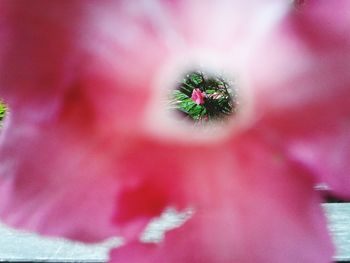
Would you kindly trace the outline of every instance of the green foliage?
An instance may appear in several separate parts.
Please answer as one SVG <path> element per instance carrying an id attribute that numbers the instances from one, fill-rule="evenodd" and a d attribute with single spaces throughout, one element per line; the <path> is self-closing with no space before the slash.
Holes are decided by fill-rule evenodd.
<path id="1" fill-rule="evenodd" d="M 227 82 L 220 76 L 206 76 L 202 71 L 195 71 L 186 75 L 177 88 L 172 93 L 170 103 L 171 107 L 181 114 L 182 116 L 195 122 L 219 121 L 224 120 L 229 116 L 235 113 L 237 109 L 236 95 Z M 205 93 L 204 101 L 201 105 L 197 105 L 191 98 L 194 89 L 199 89 L 204 95 Z"/>
<path id="2" fill-rule="evenodd" d="M 0 100 L 0 121 L 2 121 L 6 114 L 7 108 L 5 105 L 6 104 L 3 104 Z"/>

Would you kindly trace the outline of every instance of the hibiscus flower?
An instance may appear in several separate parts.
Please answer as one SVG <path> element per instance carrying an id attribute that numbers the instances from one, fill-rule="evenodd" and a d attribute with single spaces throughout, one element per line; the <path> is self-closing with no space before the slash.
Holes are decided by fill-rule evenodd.
<path id="1" fill-rule="evenodd" d="M 0 14 L 0 95 L 11 108 L 0 137 L 0 217 L 10 225 L 49 235 L 56 235 L 86 242 L 97 242 L 111 236 L 123 235 L 126 245 L 111 252 L 111 262 L 206 262 L 227 263 L 231 262 L 292 263 L 331 262 L 333 250 L 320 204 L 321 197 L 313 188 L 318 183 L 326 183 L 337 196 L 350 198 L 349 161 L 350 65 L 349 1 L 312 0 L 292 2 L 287 0 L 211 1 L 184 0 L 170 1 L 35 0 L 30 2 L 11 0 L 1 2 Z M 240 108 L 225 125 L 203 129 L 179 121 L 164 109 L 163 102 L 182 75 L 198 68 L 203 67 L 216 72 L 226 72 L 236 83 Z M 193 215 L 184 225 L 167 233 L 162 243 L 144 244 L 138 241 L 140 233 L 152 218 L 157 217 L 169 206 L 179 210 L 192 209 Z"/>

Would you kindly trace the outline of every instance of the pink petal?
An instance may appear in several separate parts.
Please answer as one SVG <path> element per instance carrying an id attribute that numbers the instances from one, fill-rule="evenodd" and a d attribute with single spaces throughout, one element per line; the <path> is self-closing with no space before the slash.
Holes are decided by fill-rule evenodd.
<path id="1" fill-rule="evenodd" d="M 153 28 L 149 26 L 147 14 L 134 13 L 133 9 L 119 1 L 59 1 L 34 0 L 29 5 L 19 1 L 1 1 L 1 17 L 0 68 L 3 73 L 0 79 L 0 94 L 3 99 L 26 120 L 41 121 L 47 121 L 60 115 L 65 102 L 66 97 L 71 96 L 72 104 L 77 97 L 77 89 L 83 90 L 86 102 L 90 104 L 94 115 L 89 117 L 98 117 L 100 122 L 105 126 L 105 122 L 120 126 L 126 125 L 135 127 L 135 122 L 139 121 L 150 96 L 149 88 L 154 80 L 152 78 L 159 69 L 165 56 L 164 43 L 152 35 Z M 137 66 L 134 70 L 129 70 Z"/>
<path id="2" fill-rule="evenodd" d="M 13 112 L 5 130 L 1 133 L 0 150 L 0 215 L 3 221 L 13 226 L 36 231 L 48 235 L 57 235 L 88 242 L 97 241 L 120 233 L 127 238 L 135 238 L 152 217 L 159 215 L 168 205 L 182 209 L 195 199 L 185 186 L 185 181 L 206 169 L 201 158 L 211 158 L 213 152 L 217 152 L 215 158 L 219 158 L 218 148 L 205 146 L 189 147 L 185 144 L 175 142 L 168 144 L 147 139 L 142 136 L 137 136 L 100 129 L 81 116 L 80 111 L 84 113 L 89 112 L 89 108 L 77 100 L 75 106 L 65 107 L 71 114 L 59 121 L 46 122 L 40 125 L 25 122 Z"/>
<path id="3" fill-rule="evenodd" d="M 112 223 L 112 218 L 115 211 L 115 201 L 117 197 L 117 192 L 120 186 L 114 174 L 115 165 L 113 156 L 106 146 L 112 142 L 107 138 L 100 138 L 93 134 L 67 128 L 64 123 L 50 126 L 42 126 L 25 123 L 19 123 L 12 118 L 9 129 L 3 135 L 1 143 L 0 186 L 0 215 L 5 222 L 14 226 L 38 231 L 43 234 L 64 236 L 89 242 L 96 241 L 117 234 L 118 228 Z"/>
<path id="4" fill-rule="evenodd" d="M 79 12 L 80 10 L 79 5 L 73 2 L 67 2 L 60 5 L 54 1 L 47 2 L 43 1 L 33 1 L 29 6 L 19 1 L 2 1 L 1 6 L 1 62 L 0 66 L 3 73 L 1 80 L 1 96 L 5 98 L 10 104 L 19 106 L 22 103 L 29 105 L 36 104 L 42 105 L 47 110 L 51 109 L 50 104 L 55 106 L 55 100 L 67 87 L 70 75 L 69 73 L 74 69 L 78 53 L 74 44 L 74 40 L 70 37 L 77 33 L 77 29 L 74 25 L 80 20 Z M 28 111 L 32 110 L 29 106 Z"/>
<path id="5" fill-rule="evenodd" d="M 299 262 L 309 263 L 320 262 L 326 263 L 330 262 L 333 251 L 327 231 L 325 220 L 319 204 L 320 199 L 313 190 L 313 181 L 299 168 L 293 167 L 271 150 L 267 151 L 261 144 L 254 140 L 249 143 L 235 143 L 236 148 L 234 156 L 221 156 L 223 160 L 214 164 L 209 173 L 202 173 L 199 177 L 189 179 L 192 184 L 188 186 L 198 198 L 195 215 L 183 226 L 167 234 L 164 242 L 157 244 L 143 244 L 135 242 L 111 251 L 111 262 L 152 262 L 156 263 L 164 262 L 213 263 L 250 262 L 273 263 L 288 262 L 292 263 Z"/>
<path id="6" fill-rule="evenodd" d="M 102 130 L 85 120 L 74 114 L 61 121 L 46 123 L 41 125 L 19 121 L 16 114 L 12 113 L 8 125 L 1 135 L 0 160 L 0 215 L 3 221 L 13 226 L 36 231 L 48 235 L 57 235 L 88 242 L 97 241 L 120 233 L 127 238 L 135 238 L 153 216 L 157 216 L 169 205 L 182 209 L 189 200 L 183 187 L 184 180 L 196 172 L 196 167 L 202 164 L 195 160 L 190 163 L 186 161 L 194 156 L 211 154 L 208 148 L 201 154 L 202 147 L 192 148 L 179 144 L 168 145 L 138 137 Z M 186 148 L 188 154 L 183 156 Z"/>
<path id="7" fill-rule="evenodd" d="M 259 61 L 267 61 L 265 65 L 254 64 L 251 71 L 252 81 L 257 88 L 254 94 L 255 111 L 259 114 L 259 128 L 270 143 L 284 144 L 291 157 L 312 171 L 318 182 L 328 184 L 336 194 L 350 198 L 350 181 L 348 177 L 350 167 L 347 161 L 350 155 L 350 143 L 346 135 L 349 131 L 348 117 L 350 113 L 350 75 L 348 71 L 350 67 L 350 37 L 347 33 L 350 29 L 349 16 L 348 12 L 350 5 L 348 1 L 305 1 L 296 11 L 292 12 L 289 17 L 271 36 L 270 41 L 258 49 L 255 58 Z"/>
<path id="8" fill-rule="evenodd" d="M 200 105 L 204 103 L 204 101 L 205 93 L 203 92 L 199 89 L 194 89 L 192 93 L 191 99 L 198 105 Z"/>
<path id="9" fill-rule="evenodd" d="M 281 94 L 288 100 L 285 108 L 283 97 L 271 96 L 271 101 L 265 100 L 283 83 L 284 69 L 278 68 L 279 57 L 285 66 L 285 57 L 273 55 L 276 60 L 264 76 L 273 79 L 277 72 L 283 75 L 271 86 L 267 80 L 268 93 L 263 87 L 255 95 L 262 103 L 254 106 L 262 111 L 261 133 L 267 130 L 268 135 L 249 144 L 248 138 L 238 138 L 233 145 L 222 142 L 217 144 L 191 145 L 145 139 L 144 130 L 140 129 L 156 76 L 168 54 L 164 38 L 170 36 L 161 29 L 168 28 L 166 24 L 155 28 L 163 18 L 141 12 L 138 5 L 120 1 L 92 2 L 80 1 L 63 4 L 59 1 L 34 1 L 27 7 L 20 2 L 4 1 L 1 35 L 1 70 L 6 73 L 0 82 L 0 91 L 12 107 L 13 113 L 1 138 L 0 214 L 7 223 L 53 235 L 61 235 L 85 241 L 96 241 L 122 232 L 133 239 L 145 223 L 169 205 L 177 207 L 194 206 L 198 215 L 180 231 L 181 242 L 176 231 L 169 235 L 170 245 L 166 243 L 154 260 L 163 261 L 168 252 L 174 262 L 179 255 L 186 262 L 191 262 L 192 245 L 197 253 L 206 252 L 204 259 L 202 254 L 195 254 L 196 257 L 213 262 L 220 256 L 223 262 L 236 258 L 241 262 L 281 262 L 288 258 L 296 262 L 329 262 L 331 251 L 324 221 L 312 189 L 314 182 L 300 169 L 290 168 L 282 148 L 284 141 L 271 140 L 278 149 L 269 149 L 269 154 L 259 148 L 258 142 L 272 135 L 264 126 L 270 124 L 276 134 L 289 126 L 278 118 L 303 100 L 308 106 L 310 96 L 301 96 L 303 89 L 315 78 L 307 78 L 294 97 L 292 91 Z M 226 34 L 222 34 L 216 29 L 232 20 L 216 19 L 205 35 L 199 30 L 191 39 L 197 21 L 202 26 L 204 14 L 210 13 L 212 5 L 205 5 L 198 1 L 191 1 L 184 19 L 173 19 L 183 21 L 185 27 L 178 26 L 192 42 L 186 47 L 201 46 L 214 48 L 232 46 L 232 35 L 242 39 L 248 36 L 254 22 L 246 26 L 251 17 L 242 20 Z M 181 231 L 191 233 L 194 238 L 183 239 Z M 201 7 L 193 19 L 191 15 L 194 6 Z M 172 241 L 176 243 L 182 251 L 173 249 Z M 305 121 L 304 131 L 312 131 Z M 139 262 L 149 258 L 133 258 Z M 173 5 L 187 6 L 180 1 Z M 125 260 L 124 254 L 114 255 Z M 276 116 L 270 113 L 282 109 Z M 245 46 L 238 40 L 236 46 Z M 154 17 L 161 20 L 149 22 Z M 297 132 L 290 132 L 292 139 Z M 305 95 L 314 94 L 313 89 Z M 323 92 L 322 99 L 328 97 Z"/>
<path id="10" fill-rule="evenodd" d="M 326 183 L 337 194 L 345 198 L 350 198 L 350 182 L 349 178 L 350 166 L 348 161 L 350 156 L 350 142 L 349 138 L 350 126 L 348 118 L 350 111 L 350 75 L 348 71 L 350 64 L 350 37 L 348 33 L 350 30 L 350 19 L 349 15 L 350 5 L 349 1 L 341 0 L 330 3 L 326 1 L 306 1 L 304 8 L 296 20 L 296 24 L 299 32 L 309 45 L 309 47 L 319 58 L 314 62 L 319 64 L 320 69 L 317 75 L 319 82 L 323 81 L 326 83 L 320 87 L 328 86 L 329 92 L 325 93 L 326 98 L 319 103 L 325 109 L 322 115 L 320 109 L 312 109 L 309 111 L 315 111 L 312 115 L 316 117 L 317 113 L 323 117 L 317 117 L 321 123 L 318 127 L 318 131 L 312 136 L 306 134 L 304 140 L 298 141 L 291 146 L 291 152 L 298 160 L 320 176 L 320 181 Z"/>
<path id="11" fill-rule="evenodd" d="M 289 149 L 292 157 L 311 171 L 318 176 L 318 183 L 324 183 L 331 189 L 329 190 L 341 198 L 350 199 L 350 181 L 349 176 L 350 166 L 349 162 L 350 154 L 350 140 L 349 136 L 350 132 L 350 125 L 346 119 L 341 123 L 330 123 L 329 127 L 325 126 L 319 133 L 312 136 L 306 136 L 302 139 L 291 141 Z"/>
<path id="12" fill-rule="evenodd" d="M 140 175 L 133 181 L 119 178 L 132 173 L 131 164 L 121 167 L 120 157 L 139 150 L 135 144 L 135 135 L 140 133 L 146 106 L 149 102 L 151 84 L 164 58 L 164 43 L 152 35 L 154 29 L 149 24 L 147 13 L 142 13 L 119 1 L 68 1 L 38 1 L 26 5 L 19 1 L 2 1 L 1 6 L 1 40 L 0 67 L 4 73 L 0 79 L 0 92 L 12 109 L 7 124 L 1 135 L 0 213 L 6 223 L 52 235 L 60 235 L 85 241 L 96 241 L 120 232 L 119 217 L 123 219 L 123 234 L 134 237 L 150 217 L 162 210 L 165 204 L 155 210 L 153 203 L 148 208 L 138 211 L 136 201 L 135 208 L 124 209 L 125 204 L 121 200 L 131 202 L 129 192 L 136 192 L 135 200 L 139 200 L 143 185 L 147 180 Z M 134 213 L 133 217 L 121 215 L 119 207 L 121 201 L 125 214 Z M 138 221 L 130 226 L 131 230 L 125 225 L 132 220 Z M 136 65 L 138 70 L 129 70 Z M 141 43 L 148 53 L 141 49 Z"/>

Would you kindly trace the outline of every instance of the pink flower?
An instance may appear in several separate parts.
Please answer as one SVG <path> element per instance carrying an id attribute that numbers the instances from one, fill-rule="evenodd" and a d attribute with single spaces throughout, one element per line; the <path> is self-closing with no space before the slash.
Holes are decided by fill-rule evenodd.
<path id="1" fill-rule="evenodd" d="M 203 92 L 199 89 L 197 88 L 193 90 L 191 98 L 197 105 L 202 105 L 204 103 L 205 93 L 206 92 Z"/>
<path id="2" fill-rule="evenodd" d="M 96 242 L 115 235 L 124 235 L 127 245 L 111 252 L 111 262 L 226 263 L 230 262 L 289 263 L 330 263 L 333 250 L 320 204 L 321 198 L 313 187 L 320 182 L 328 184 L 335 195 L 350 199 L 349 161 L 350 155 L 350 67 L 349 0 L 330 1 L 322 0 L 298 1 L 303 5 L 278 0 L 256 1 L 181 1 L 90 1 L 34 0 L 27 4 L 23 1 L 3 0 L 0 9 L 0 94 L 12 108 L 0 136 L 0 215 L 3 221 L 13 226 L 31 230 L 47 235 L 57 235 L 87 242 Z M 183 125 L 168 115 L 162 103 L 184 72 L 202 65 L 232 75 L 237 84 L 240 106 L 239 110 L 229 123 L 210 132 Z M 194 209 L 194 215 L 183 226 L 168 233 L 162 244 L 145 244 L 137 242 L 140 232 L 149 221 L 167 208 Z"/>

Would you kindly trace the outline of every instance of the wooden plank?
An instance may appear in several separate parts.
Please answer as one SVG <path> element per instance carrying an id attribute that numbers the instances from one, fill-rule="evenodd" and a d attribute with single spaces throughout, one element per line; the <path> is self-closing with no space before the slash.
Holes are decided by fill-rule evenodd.
<path id="1" fill-rule="evenodd" d="M 116 238 L 97 245 L 88 245 L 56 238 L 46 238 L 16 230 L 10 229 L 4 226 L 0 226 L 0 261 L 25 261 L 66 262 L 103 262 L 107 260 L 108 256 L 108 250 L 112 247 L 123 244 L 121 240 Z M 336 260 L 340 262 L 350 261 L 350 203 L 342 204 L 323 204 L 329 223 L 329 228 L 333 236 L 337 249 Z M 179 225 L 185 216 L 183 215 L 177 218 L 174 214 L 167 214 L 164 218 L 164 223 L 159 221 L 154 224 L 160 233 L 162 229 L 170 229 L 169 225 Z M 158 231 L 154 228 L 145 233 L 144 240 L 153 240 L 163 235 L 154 233 Z"/>
<path id="2" fill-rule="evenodd" d="M 326 212 L 327 217 L 329 222 L 329 228 L 332 234 L 333 238 L 337 251 L 336 256 L 336 260 L 340 262 L 350 261 L 350 203 L 345 203 L 339 204 L 333 203 L 331 204 L 324 204 L 323 206 Z"/>
<path id="3" fill-rule="evenodd" d="M 11 262 L 20 261 L 68 262 L 105 262 L 108 257 L 108 252 L 110 248 L 121 244 L 121 240 L 113 239 L 97 245 L 88 245 L 76 242 L 73 242 L 58 238 L 49 238 L 43 237 L 33 234 L 11 229 L 2 225 L 0 227 L 0 262 L 5 261 Z"/>

